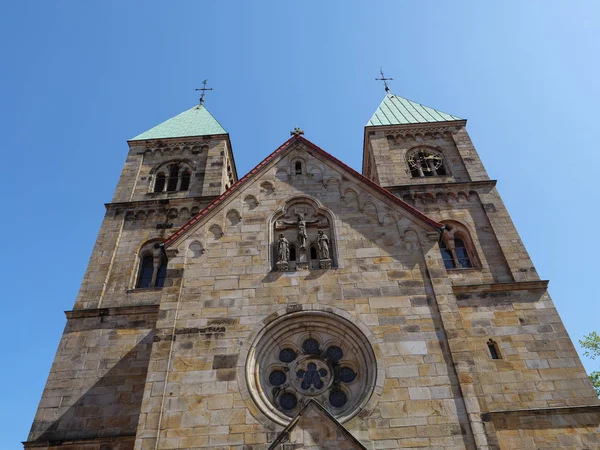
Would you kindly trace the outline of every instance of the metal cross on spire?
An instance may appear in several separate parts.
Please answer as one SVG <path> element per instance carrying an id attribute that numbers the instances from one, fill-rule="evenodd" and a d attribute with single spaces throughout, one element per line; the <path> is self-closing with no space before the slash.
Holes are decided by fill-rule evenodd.
<path id="1" fill-rule="evenodd" d="M 392 78 L 386 78 L 384 75 L 382 68 L 380 68 L 380 70 L 381 78 L 376 78 L 377 81 L 383 81 L 385 87 L 385 91 L 388 92 L 390 91 L 387 81 L 390 81 L 394 79 Z"/>
<path id="2" fill-rule="evenodd" d="M 206 88 L 207 80 L 203 80 L 203 88 L 197 88 L 194 90 L 198 91 L 202 91 L 201 98 L 200 96 L 199 104 L 201 105 L 204 103 L 205 91 L 212 90 L 214 89 L 210 88 Z"/>

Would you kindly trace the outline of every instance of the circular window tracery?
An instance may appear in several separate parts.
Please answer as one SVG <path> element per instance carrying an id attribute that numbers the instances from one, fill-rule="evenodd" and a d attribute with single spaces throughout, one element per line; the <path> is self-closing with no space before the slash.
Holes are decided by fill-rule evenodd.
<path id="1" fill-rule="evenodd" d="M 300 312 L 286 315 L 271 325 L 259 336 L 247 361 L 247 378 L 252 396 L 267 416 L 280 423 L 288 421 L 296 415 L 308 399 L 312 398 L 318 401 L 340 421 L 349 420 L 366 404 L 372 394 L 377 373 L 374 353 L 368 341 L 355 325 L 334 314 L 321 312 Z"/>
<path id="2" fill-rule="evenodd" d="M 428 148 L 421 148 L 409 153 L 407 159 L 413 177 L 443 176 L 447 174 L 442 153 L 438 151 Z"/>

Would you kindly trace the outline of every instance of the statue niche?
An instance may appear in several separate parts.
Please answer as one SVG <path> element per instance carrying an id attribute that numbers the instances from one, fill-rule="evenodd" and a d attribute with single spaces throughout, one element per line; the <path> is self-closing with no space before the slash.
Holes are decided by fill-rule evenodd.
<path id="1" fill-rule="evenodd" d="M 320 212 L 311 204 L 307 202 L 295 202 L 286 206 L 285 211 L 274 220 L 273 239 L 274 269 L 281 271 L 328 269 L 332 267 L 331 228 L 330 221 L 326 214 Z M 315 249 L 317 249 L 317 258 L 314 258 Z M 311 248 L 313 254 L 311 258 Z"/>

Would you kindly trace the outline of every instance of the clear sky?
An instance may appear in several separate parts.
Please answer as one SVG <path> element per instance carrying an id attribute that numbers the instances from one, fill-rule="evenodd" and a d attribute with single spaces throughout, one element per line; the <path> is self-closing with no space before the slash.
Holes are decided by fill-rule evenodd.
<path id="1" fill-rule="evenodd" d="M 392 92 L 468 120 L 468 130 L 492 179 L 498 179 L 498 188 L 542 278 L 551 280 L 550 291 L 573 340 L 594 329 L 600 331 L 597 244 L 599 216 L 598 157 L 600 1 L 407 2 L 393 1 L 238 1 L 36 1 L 4 2 L 0 19 L 0 74 L 2 158 L 0 176 L 5 202 L 1 227 L 4 240 L 1 272 L 4 278 L 0 324 L 4 332 L 0 386 L 0 449 L 17 449 L 27 435 L 65 323 L 64 311 L 72 307 L 104 213 L 103 203 L 110 201 L 127 152 L 126 140 L 196 104 L 203 78 L 215 89 L 207 94 L 206 106 L 230 134 L 240 177 L 286 140 L 297 124 L 306 131 L 305 137 L 360 171 L 363 128 L 385 94 L 376 78 L 380 65 L 391 78 Z"/>

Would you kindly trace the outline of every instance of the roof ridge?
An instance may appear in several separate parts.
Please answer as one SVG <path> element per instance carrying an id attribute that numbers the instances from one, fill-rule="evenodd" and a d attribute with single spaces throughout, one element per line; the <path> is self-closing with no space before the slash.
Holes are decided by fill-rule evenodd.
<path id="1" fill-rule="evenodd" d="M 251 178 L 259 172 L 262 168 L 290 146 L 293 142 L 298 141 L 302 142 L 348 172 L 359 180 L 377 191 L 390 200 L 406 209 L 412 214 L 425 222 L 435 229 L 441 230 L 443 226 L 390 192 L 358 172 L 318 146 L 302 136 L 296 135 L 290 138 L 274 151 L 265 158 L 250 171 L 196 215 L 187 222 L 164 241 L 165 247 L 169 247 L 188 230 L 222 202 L 236 192 Z"/>

